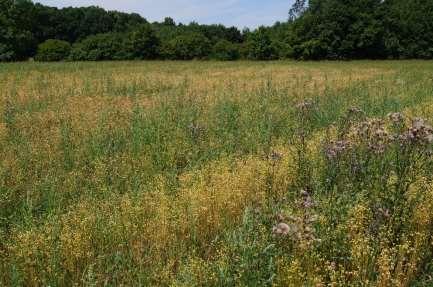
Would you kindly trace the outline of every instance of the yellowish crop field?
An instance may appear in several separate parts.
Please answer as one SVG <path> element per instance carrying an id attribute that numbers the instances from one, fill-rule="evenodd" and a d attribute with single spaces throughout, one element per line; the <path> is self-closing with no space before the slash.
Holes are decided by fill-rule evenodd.
<path id="1" fill-rule="evenodd" d="M 0 285 L 5 286 L 433 286 L 433 61 L 276 62 L 121 62 L 40 64 L 36 63 L 0 64 Z"/>

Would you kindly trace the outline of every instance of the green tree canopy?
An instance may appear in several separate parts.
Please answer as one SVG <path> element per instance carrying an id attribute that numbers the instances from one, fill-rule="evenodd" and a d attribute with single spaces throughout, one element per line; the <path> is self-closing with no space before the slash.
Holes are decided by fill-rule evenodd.
<path id="1" fill-rule="evenodd" d="M 212 58 L 223 61 L 231 61 L 239 59 L 240 55 L 237 45 L 229 41 L 225 40 L 221 40 L 215 44 L 213 48 Z"/>
<path id="2" fill-rule="evenodd" d="M 156 35 L 151 25 L 147 24 L 143 24 L 129 34 L 129 43 L 131 51 L 132 56 L 136 59 L 154 59 L 158 57 L 159 53 L 159 49 L 160 41 Z"/>
<path id="3" fill-rule="evenodd" d="M 50 39 L 39 45 L 35 59 L 38 61 L 59 61 L 67 59 L 71 50 L 71 46 L 68 42 L 60 40 Z"/>
<path id="4" fill-rule="evenodd" d="M 195 22 L 187 24 L 177 23 L 168 16 L 161 22 L 148 23 L 140 14 L 105 10 L 95 6 L 77 8 L 69 7 L 61 9 L 34 3 L 28 0 L 0 0 L 0 61 L 11 61 L 24 60 L 36 55 L 38 45 L 50 39 L 67 41 L 73 45 L 71 59 L 91 60 L 136 59 L 178 59 L 182 60 L 211 58 L 220 59 L 231 59 L 239 57 L 257 60 L 265 60 L 291 58 L 311 60 L 329 59 L 400 58 L 412 58 L 433 59 L 433 0 L 296 0 L 289 12 L 289 16 L 286 22 L 277 22 L 273 26 L 241 31 L 235 27 L 227 27 L 221 24 L 209 25 L 201 25 Z"/>
<path id="5" fill-rule="evenodd" d="M 211 43 L 207 37 L 200 33 L 193 32 L 191 33 L 185 34 L 178 36 L 171 40 L 165 43 L 163 47 L 163 53 L 167 58 L 172 59 L 188 60 L 195 59 L 203 59 L 207 57 L 210 53 L 211 49 Z"/>
<path id="6" fill-rule="evenodd" d="M 114 60 L 120 60 L 129 59 L 133 58 L 125 43 L 125 39 L 122 34 L 114 33 L 108 33 L 104 34 L 99 34 L 90 36 L 84 39 L 84 40 L 73 45 L 70 56 L 70 60 L 81 61 L 91 61 Z"/>
<path id="7" fill-rule="evenodd" d="M 268 60 L 272 59 L 276 57 L 276 52 L 272 43 L 269 31 L 264 27 L 259 27 L 257 30 L 249 34 L 247 38 L 247 42 L 248 56 L 250 59 L 259 60 Z"/>
<path id="8" fill-rule="evenodd" d="M 308 9 L 294 23 L 292 43 L 295 57 L 307 59 L 320 59 L 324 58 L 333 59 L 362 58 L 373 58 L 382 56 L 383 48 L 382 38 L 383 32 L 383 27 L 380 22 L 381 0 L 311 0 Z"/>
<path id="9" fill-rule="evenodd" d="M 24 0 L 0 0 L 0 60 L 5 61 L 22 60 L 32 54 L 36 49 L 37 42 L 36 42 L 31 30 L 33 25 L 32 20 L 33 6 L 32 2 Z"/>

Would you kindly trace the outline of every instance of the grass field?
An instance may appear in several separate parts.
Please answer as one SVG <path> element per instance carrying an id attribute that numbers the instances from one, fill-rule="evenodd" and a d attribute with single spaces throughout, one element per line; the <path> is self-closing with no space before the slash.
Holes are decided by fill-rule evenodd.
<path id="1" fill-rule="evenodd" d="M 228 63 L 206 62 L 128 62 L 39 64 L 21 63 L 0 65 L 0 284 L 4 286 L 433 286 L 433 132 L 429 126 L 433 121 L 433 61 L 362 61 L 358 62 L 240 62 Z"/>

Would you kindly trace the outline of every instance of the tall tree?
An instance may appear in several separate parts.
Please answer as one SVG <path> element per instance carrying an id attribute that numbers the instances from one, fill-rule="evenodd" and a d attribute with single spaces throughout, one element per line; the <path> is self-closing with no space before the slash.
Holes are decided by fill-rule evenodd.
<path id="1" fill-rule="evenodd" d="M 289 21 L 294 21 L 306 11 L 308 3 L 308 0 L 296 0 L 292 7 L 289 11 Z"/>
<path id="2" fill-rule="evenodd" d="M 36 51 L 37 43 L 34 38 L 31 30 L 33 26 L 34 15 L 34 11 L 32 2 L 25 0 L 0 0 L 0 61 L 22 60 L 33 54 Z"/>
<path id="3" fill-rule="evenodd" d="M 264 27 L 259 27 L 257 30 L 249 34 L 247 40 L 248 58 L 256 60 L 269 60 L 275 58 L 275 52 L 270 36 L 269 30 Z"/>
<path id="4" fill-rule="evenodd" d="M 403 0 L 388 0 L 383 2 L 383 21 L 385 29 L 384 39 L 387 55 L 392 58 L 433 58 L 433 1 L 427 0 L 413 0 L 409 1 Z"/>
<path id="5" fill-rule="evenodd" d="M 382 57 L 383 45 L 382 36 L 383 32 L 383 28 L 380 17 L 381 0 L 311 0 L 307 9 L 298 20 L 294 21 L 294 31 L 293 44 L 295 56 L 299 58 L 319 59 L 324 58 L 336 59 L 359 58 L 373 58 Z"/>
<path id="6" fill-rule="evenodd" d="M 143 24 L 137 28 L 129 34 L 129 43 L 131 50 L 132 56 L 136 59 L 155 59 L 158 55 L 160 42 L 150 24 Z"/>

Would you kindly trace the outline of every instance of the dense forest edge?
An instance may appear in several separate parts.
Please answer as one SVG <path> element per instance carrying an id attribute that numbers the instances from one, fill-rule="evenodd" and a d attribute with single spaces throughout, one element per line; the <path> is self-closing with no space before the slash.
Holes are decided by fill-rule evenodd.
<path id="1" fill-rule="evenodd" d="M 142 16 L 135 13 L 129 14 L 116 11 L 107 11 L 99 7 L 65 8 L 60 9 L 46 6 L 26 0 L 0 0 L 0 62 L 20 61 L 32 59 L 39 61 L 90 61 L 113 60 L 150 60 L 154 59 L 175 60 L 207 59 L 224 60 L 248 59 L 253 60 L 297 59 L 304 60 L 395 59 L 433 59 L 433 1 L 429 0 L 297 0 L 288 13 L 288 19 L 284 22 L 277 22 L 272 26 L 240 30 L 235 27 L 227 27 L 223 25 L 203 25 L 193 22 L 187 24 L 177 23 L 169 16 L 161 22 L 150 23 Z"/>

